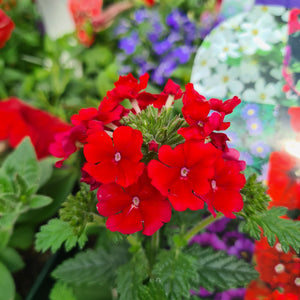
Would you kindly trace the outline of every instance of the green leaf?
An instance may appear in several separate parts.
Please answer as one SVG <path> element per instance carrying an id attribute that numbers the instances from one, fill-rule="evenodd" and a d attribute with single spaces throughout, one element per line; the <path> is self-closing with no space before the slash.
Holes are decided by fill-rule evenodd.
<path id="1" fill-rule="evenodd" d="M 35 195 L 30 198 L 30 200 L 29 205 L 31 209 L 35 209 L 43 207 L 49 205 L 52 201 L 53 200 L 49 197 L 41 195 Z"/>
<path id="2" fill-rule="evenodd" d="M 243 232 L 247 233 L 255 239 L 260 240 L 261 234 L 260 226 L 262 228 L 263 234 L 267 239 L 270 246 L 274 246 L 277 237 L 281 245 L 284 252 L 288 252 L 290 249 L 290 245 L 298 254 L 300 247 L 300 221 L 280 218 L 287 213 L 287 208 L 281 207 L 273 207 L 265 212 L 246 218 L 244 222 L 241 224 L 240 228 Z"/>
<path id="3" fill-rule="evenodd" d="M 52 289 L 50 295 L 50 300 L 76 300 L 76 298 L 73 292 L 72 288 L 63 283 L 59 282 L 57 282 Z"/>
<path id="4" fill-rule="evenodd" d="M 196 259 L 195 266 L 197 269 L 199 277 L 199 285 L 210 291 L 218 290 L 222 291 L 241 286 L 244 286 L 257 277 L 258 273 L 255 271 L 254 267 L 244 261 L 229 255 L 225 252 L 221 251 L 215 251 L 211 248 L 202 249 L 199 245 L 195 244 L 186 251 Z"/>
<path id="5" fill-rule="evenodd" d="M 34 239 L 35 230 L 32 224 L 17 224 L 13 231 L 12 235 L 9 241 L 9 246 L 19 249 L 24 250 L 28 249 L 33 243 Z"/>
<path id="6" fill-rule="evenodd" d="M 87 238 L 84 232 L 81 236 L 77 236 L 74 232 L 70 224 L 59 219 L 51 219 L 47 224 L 42 226 L 39 231 L 36 235 L 36 241 L 35 245 L 37 250 L 44 252 L 50 248 L 53 253 L 57 251 L 61 247 L 64 242 L 66 251 L 70 251 L 78 243 L 80 248 L 84 248 L 83 247 L 87 239 Z"/>
<path id="7" fill-rule="evenodd" d="M 139 300 L 166 300 L 168 299 L 163 287 L 160 281 L 158 280 L 150 280 L 150 282 L 148 286 L 142 285 L 144 286 L 139 287 Z"/>
<path id="8" fill-rule="evenodd" d="M 25 265 L 21 257 L 18 252 L 14 249 L 9 247 L 7 247 L 0 250 L 0 261 L 7 267 L 10 272 L 16 272 L 22 269 Z"/>
<path id="9" fill-rule="evenodd" d="M 42 186 L 50 179 L 53 172 L 54 159 L 51 157 L 38 161 L 39 167 L 39 188 Z"/>
<path id="10" fill-rule="evenodd" d="M 21 143 L 14 151 L 14 152 L 7 157 L 2 166 L 6 171 L 7 174 L 14 174 L 16 173 L 22 176 L 26 183 L 27 183 L 28 187 L 37 186 L 39 174 L 39 169 L 35 151 L 31 142 L 27 136 Z"/>
<path id="11" fill-rule="evenodd" d="M 141 250 L 136 252 L 130 262 L 122 266 L 118 269 L 117 280 L 117 290 L 120 295 L 119 300 L 125 300 L 129 299 L 134 300 L 139 300 L 139 289 L 142 285 L 143 280 L 147 278 L 148 275 L 147 270 L 148 265 L 147 264 L 147 259 L 143 251 Z"/>
<path id="12" fill-rule="evenodd" d="M 78 253 L 74 258 L 66 260 L 52 272 L 53 277 L 63 282 L 74 285 L 85 285 L 102 284 L 105 282 L 108 284 L 113 284 L 117 269 L 128 260 L 128 249 L 121 245 L 117 245 L 109 250 L 105 250 L 102 248 L 94 250 L 90 249 L 84 252 Z"/>
<path id="13" fill-rule="evenodd" d="M 169 299 L 189 299 L 190 295 L 190 290 L 194 288 L 199 281 L 196 266 L 196 259 L 188 254 L 185 254 L 179 251 L 169 251 L 165 250 L 160 253 L 158 257 L 158 261 L 153 269 L 153 274 L 156 278 L 160 280 Z M 198 285 L 196 288 L 200 287 Z"/>
<path id="14" fill-rule="evenodd" d="M 1 290 L 0 296 L 0 300 L 13 300 L 15 296 L 15 287 L 13 279 L 10 273 L 4 265 L 0 262 L 0 292 Z"/>

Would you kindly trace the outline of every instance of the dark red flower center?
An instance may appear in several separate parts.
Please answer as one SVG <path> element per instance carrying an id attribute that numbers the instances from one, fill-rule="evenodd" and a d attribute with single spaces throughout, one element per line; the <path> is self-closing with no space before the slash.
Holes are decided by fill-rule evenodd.
<path id="1" fill-rule="evenodd" d="M 114 156 L 114 160 L 117 162 L 119 162 L 121 159 L 121 154 L 118 152 L 116 152 Z"/>
<path id="2" fill-rule="evenodd" d="M 182 177 L 187 177 L 188 173 L 189 173 L 189 169 L 188 169 L 185 167 L 181 168 L 181 169 L 180 173 Z"/>

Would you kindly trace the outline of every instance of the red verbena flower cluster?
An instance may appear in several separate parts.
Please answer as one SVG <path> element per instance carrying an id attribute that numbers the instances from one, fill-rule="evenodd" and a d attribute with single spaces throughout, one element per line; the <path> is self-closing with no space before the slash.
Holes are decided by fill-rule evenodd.
<path id="1" fill-rule="evenodd" d="M 228 137 L 223 131 L 231 125 L 223 119 L 241 102 L 237 96 L 225 101 L 217 99 L 207 100 L 196 92 L 192 84 L 187 84 L 185 93 L 177 84 L 170 80 L 160 94 L 153 94 L 146 91 L 149 75 L 144 73 L 138 80 L 130 74 L 119 78 L 113 90 L 109 91 L 97 109 L 93 108 L 83 109 L 71 119 L 73 125 L 72 129 L 56 136 L 56 142 L 51 145 L 50 150 L 54 156 L 63 158 L 56 165 L 60 166 L 78 147 L 82 147 L 86 161 L 82 169 L 82 180 L 91 185 L 91 189 L 98 188 L 98 213 L 107 217 L 107 226 L 110 230 L 128 234 L 140 231 L 146 235 L 152 235 L 165 223 L 170 221 L 172 207 L 178 211 L 203 209 L 206 203 L 209 211 L 214 215 L 218 211 L 231 218 L 235 218 L 234 212 L 240 211 L 243 207 L 243 201 L 240 191 L 245 183 L 245 177 L 241 172 L 245 167 L 245 163 L 239 160 L 238 150 L 228 148 L 226 144 Z M 166 115 L 172 108 L 174 101 L 182 98 L 183 104 L 182 112 L 185 121 L 178 116 L 173 117 L 175 121 L 180 119 L 183 125 L 177 132 L 166 133 L 163 141 L 159 139 L 158 129 L 150 129 L 157 123 L 162 123 Z M 147 123 L 147 111 L 157 110 L 157 122 Z M 144 119 L 142 123 L 147 125 L 141 130 L 128 120 L 138 120 L 141 115 Z M 131 108 L 121 106 L 124 100 L 130 101 Z M 164 127 L 169 128 L 169 118 Z"/>

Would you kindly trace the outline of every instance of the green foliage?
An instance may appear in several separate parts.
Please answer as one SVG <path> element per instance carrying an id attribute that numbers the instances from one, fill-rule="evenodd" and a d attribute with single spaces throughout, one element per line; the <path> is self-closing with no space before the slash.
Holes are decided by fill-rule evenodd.
<path id="1" fill-rule="evenodd" d="M 256 182 L 257 175 L 253 174 L 248 179 L 246 184 L 241 192 L 244 202 L 244 207 L 242 211 L 236 214 L 244 218 L 244 220 L 240 225 L 240 230 L 248 234 L 257 240 L 260 240 L 262 231 L 265 237 L 267 237 L 268 242 L 272 247 L 275 243 L 277 237 L 282 246 L 283 252 L 288 252 L 291 246 L 298 254 L 300 246 L 300 222 L 287 219 L 282 219 L 281 216 L 286 215 L 287 209 L 282 207 L 272 208 L 268 211 L 268 204 L 271 199 L 266 193 L 267 187 L 260 182 Z"/>
<path id="2" fill-rule="evenodd" d="M 15 293 L 15 287 L 13 279 L 11 275 L 5 266 L 0 262 L 0 292 L 1 290 L 0 296 L 0 300 L 10 300 L 14 299 Z"/>
<path id="3" fill-rule="evenodd" d="M 244 261 L 233 256 L 228 255 L 226 252 L 220 251 L 215 251 L 211 248 L 201 249 L 199 245 L 195 244 L 186 251 L 195 258 L 194 266 L 197 270 L 199 278 L 199 285 L 210 291 L 218 290 L 222 291 L 241 286 L 244 286 L 252 280 L 253 280 L 259 275 L 252 266 Z"/>
<path id="4" fill-rule="evenodd" d="M 261 237 L 261 232 L 260 228 L 262 228 L 263 235 L 267 238 L 268 242 L 271 246 L 275 246 L 276 236 L 281 244 L 283 252 L 288 252 L 290 249 L 290 245 L 298 254 L 300 247 L 300 221 L 295 221 L 288 219 L 284 219 L 280 217 L 285 215 L 287 211 L 287 208 L 281 207 L 274 207 L 269 210 L 263 213 L 259 213 L 256 215 L 247 218 L 240 226 L 240 230 L 248 234 L 259 241 Z"/>
<path id="5" fill-rule="evenodd" d="M 159 280 L 153 280 L 151 279 L 148 285 L 149 286 L 144 285 L 139 287 L 139 300 L 166 300 L 168 299 L 163 287 Z"/>
<path id="6" fill-rule="evenodd" d="M 57 282 L 52 289 L 50 295 L 50 300 L 76 300 L 76 298 L 73 292 L 72 288 L 63 283 L 59 282 Z"/>
<path id="7" fill-rule="evenodd" d="M 170 250 L 172 251 L 162 250 L 158 256 L 158 260 L 156 264 L 153 269 L 153 274 L 161 283 L 169 299 L 173 300 L 190 299 L 190 290 L 194 288 L 199 288 L 199 277 L 197 272 L 196 263 L 196 259 L 190 255 L 183 253 L 178 250 Z"/>
<path id="8" fill-rule="evenodd" d="M 96 214 L 96 207 L 97 201 L 96 194 L 90 191 L 88 185 L 82 184 L 80 189 L 75 196 L 73 195 L 69 195 L 66 200 L 62 205 L 62 207 L 59 211 L 60 217 L 61 220 L 70 224 L 73 229 L 75 234 L 78 236 L 82 234 L 86 227 L 89 222 L 93 222 L 97 215 L 97 220 L 102 218 Z"/>
<path id="9" fill-rule="evenodd" d="M 85 233 L 83 233 L 77 236 L 74 232 L 73 228 L 70 224 L 59 219 L 51 219 L 47 224 L 42 226 L 39 231 L 36 235 L 36 241 L 35 245 L 37 250 L 44 252 L 50 248 L 53 253 L 57 251 L 62 245 L 64 243 L 66 251 L 70 251 L 78 243 L 79 247 L 82 249 L 85 244 L 87 240 L 87 237 Z"/>
<path id="10" fill-rule="evenodd" d="M 255 215 L 258 213 L 262 213 L 266 211 L 269 203 L 270 200 L 271 202 L 271 198 L 267 195 L 266 191 L 267 187 L 261 182 L 257 182 L 257 174 L 254 173 L 248 178 L 246 183 L 244 187 L 241 191 L 242 197 L 243 195 L 244 206 L 242 212 L 241 212 L 237 214 L 245 218 L 246 218 L 250 216 Z"/>
<path id="11" fill-rule="evenodd" d="M 40 164 L 37 160 L 35 152 L 29 138 L 25 138 L 15 151 L 10 154 L 4 161 L 0 170 L 0 238 L 0 248 L 7 244 L 12 233 L 15 224 L 22 214 L 33 209 L 37 209 L 46 206 L 52 202 L 52 199 L 47 196 L 35 194 L 40 186 L 46 181 L 40 178 L 48 178 L 44 173 L 41 177 L 41 172 L 45 170 L 45 163 L 43 163 L 43 168 L 40 168 Z M 48 167 L 48 172 L 51 173 L 51 171 Z"/>
<path id="12" fill-rule="evenodd" d="M 7 267 L 9 271 L 13 273 L 18 271 L 22 269 L 24 267 L 24 263 L 21 257 L 15 249 L 8 247 L 4 247 L 6 248 L 1 249 L 0 256 L 0 261 Z"/>
<path id="13" fill-rule="evenodd" d="M 157 108 L 155 108 L 150 104 L 145 110 L 143 110 L 138 114 L 134 114 L 131 112 L 125 117 L 121 120 L 124 124 L 141 131 L 143 135 L 144 144 L 142 150 L 145 157 L 146 154 L 146 161 L 152 158 L 150 154 L 154 154 L 148 151 L 148 142 L 155 141 L 159 146 L 167 144 L 173 147 L 184 141 L 183 137 L 181 135 L 177 134 L 177 130 L 182 127 L 186 126 L 186 123 L 184 119 L 178 116 L 174 116 L 172 108 L 164 108 L 159 112 Z"/>
<path id="14" fill-rule="evenodd" d="M 139 290 L 142 286 L 143 281 L 148 277 L 147 270 L 148 266 L 146 257 L 144 252 L 140 249 L 139 251 L 135 252 L 133 257 L 128 263 L 120 267 L 117 271 L 117 290 L 120 295 L 119 300 L 125 300 L 129 299 L 134 300 L 139 300 Z"/>
<path id="15" fill-rule="evenodd" d="M 109 250 L 105 250 L 101 248 L 94 250 L 90 249 L 79 253 L 73 258 L 66 260 L 52 272 L 53 277 L 65 283 L 73 285 L 83 285 L 90 286 L 94 284 L 105 284 L 111 285 L 115 278 L 117 269 L 122 265 L 128 261 L 128 248 L 123 244 L 119 244 Z"/>

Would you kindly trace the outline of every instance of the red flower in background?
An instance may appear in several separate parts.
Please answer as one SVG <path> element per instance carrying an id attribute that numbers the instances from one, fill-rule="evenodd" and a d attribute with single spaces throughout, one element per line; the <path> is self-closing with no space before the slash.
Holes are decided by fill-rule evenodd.
<path id="1" fill-rule="evenodd" d="M 0 9 L 0 49 L 4 47 L 6 42 L 10 39 L 11 34 L 15 26 L 13 21 L 6 15 L 4 11 Z"/>
<path id="2" fill-rule="evenodd" d="M 144 1 L 147 6 L 151 6 L 150 7 L 155 5 L 155 0 L 144 0 Z"/>
<path id="3" fill-rule="evenodd" d="M 103 2 L 102 0 L 69 0 L 69 8 L 73 16 L 76 26 L 78 37 L 81 43 L 89 47 L 94 42 L 94 38 L 93 31 L 91 23 L 92 18 L 96 17 L 101 15 Z"/>
<path id="4" fill-rule="evenodd" d="M 268 193 L 272 199 L 270 203 L 270 207 L 275 206 L 284 206 L 290 209 L 300 209 L 300 160 L 285 151 L 280 151 L 271 153 L 269 163 L 268 180 L 267 178 L 268 186 Z"/>
<path id="5" fill-rule="evenodd" d="M 289 114 L 291 118 L 291 124 L 292 128 L 296 133 L 300 134 L 300 107 L 290 107 L 288 111 Z"/>
<path id="6" fill-rule="evenodd" d="M 165 145 L 160 148 L 158 156 L 160 161 L 155 160 L 151 160 L 148 166 L 149 177 L 152 179 L 152 183 L 163 195 L 168 197 L 175 210 L 179 211 L 183 211 L 189 208 L 193 210 L 203 209 L 204 205 L 203 200 L 199 197 L 195 196 L 195 192 L 199 195 L 203 195 L 209 192 L 211 188 L 210 181 L 214 175 L 214 162 L 222 153 L 210 144 L 204 144 L 199 141 L 186 141 L 185 143 L 177 146 L 173 149 L 168 145 Z"/>
<path id="7" fill-rule="evenodd" d="M 16 98 L 11 98 L 6 101 L 0 101 L 0 140 L 8 140 L 10 147 L 16 148 L 25 136 L 29 136 L 34 146 L 39 159 L 46 157 L 50 154 L 48 150 L 50 143 L 54 142 L 54 137 L 58 132 L 63 134 L 69 130 L 71 126 L 57 118 L 45 112 L 28 105 Z"/>
<path id="8" fill-rule="evenodd" d="M 288 25 L 288 31 L 289 35 L 294 33 L 300 31 L 300 23 L 298 17 L 300 13 L 300 9 L 292 9 L 290 12 L 289 16 Z"/>
<path id="9" fill-rule="evenodd" d="M 113 133 L 113 141 L 111 138 L 105 131 L 98 131 L 89 135 L 87 139 L 87 143 L 84 147 L 84 154 L 87 162 L 82 169 L 85 171 L 97 181 L 105 184 L 115 182 L 124 187 L 126 187 L 136 182 L 138 178 L 142 173 L 144 164 L 140 161 L 143 156 L 141 152 L 141 148 L 143 141 L 142 135 L 140 131 L 127 126 L 120 126 Z"/>
<path id="10" fill-rule="evenodd" d="M 126 234 L 130 234 L 142 230 L 144 235 L 152 235 L 165 223 L 170 221 L 171 215 L 171 207 L 166 197 L 162 196 L 159 191 L 152 186 L 145 170 L 137 182 L 125 188 L 115 183 L 101 185 L 97 191 L 98 201 L 97 208 L 99 213 L 104 216 L 108 216 L 106 227 L 112 231 L 117 231 Z"/>

